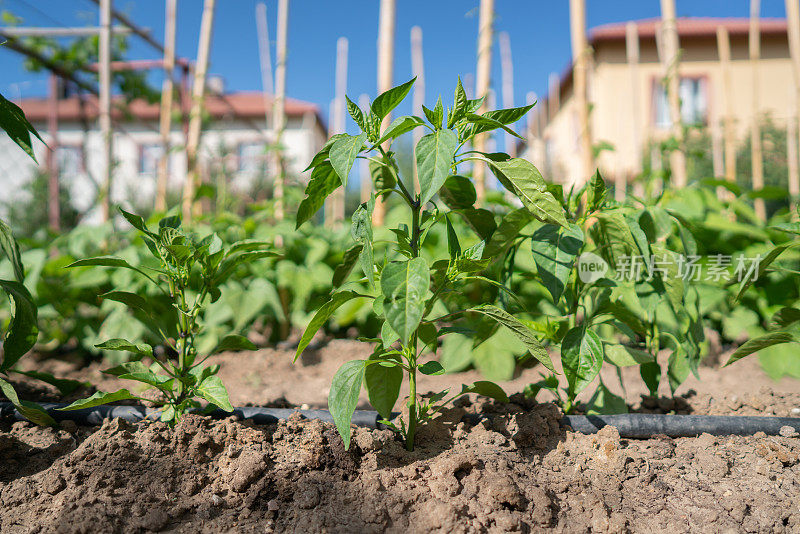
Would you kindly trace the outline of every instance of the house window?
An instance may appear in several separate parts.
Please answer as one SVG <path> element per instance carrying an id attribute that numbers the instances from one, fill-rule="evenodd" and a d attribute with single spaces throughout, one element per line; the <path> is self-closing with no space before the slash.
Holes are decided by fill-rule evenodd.
<path id="1" fill-rule="evenodd" d="M 61 145 L 56 148 L 55 154 L 57 167 L 59 176 L 68 179 L 76 178 L 83 170 L 83 160 L 80 146 Z"/>
<path id="2" fill-rule="evenodd" d="M 240 143 L 238 146 L 238 168 L 239 172 L 255 174 L 263 170 L 266 159 L 266 148 L 264 143 L 252 142 Z"/>
<path id="3" fill-rule="evenodd" d="M 707 123 L 707 111 L 708 105 L 706 83 L 705 78 L 681 78 L 679 88 L 679 93 L 681 105 L 681 120 L 686 125 L 702 125 Z M 662 84 L 656 83 L 654 87 L 655 125 L 659 128 L 667 129 L 672 126 L 666 89 Z"/>
<path id="4" fill-rule="evenodd" d="M 156 175 L 159 161 L 163 153 L 162 146 L 159 144 L 145 144 L 139 146 L 139 173 L 145 175 Z"/>

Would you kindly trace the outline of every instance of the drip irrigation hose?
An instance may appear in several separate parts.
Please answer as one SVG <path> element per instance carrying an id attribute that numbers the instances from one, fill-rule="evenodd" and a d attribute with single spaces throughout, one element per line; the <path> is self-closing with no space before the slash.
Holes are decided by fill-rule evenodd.
<path id="1" fill-rule="evenodd" d="M 738 416 L 640 414 L 619 414 L 615 415 L 569 415 L 563 417 L 562 424 L 577 432 L 591 434 L 608 425 L 616 427 L 621 437 L 644 439 L 659 435 L 671 437 L 691 437 L 706 433 L 713 435 L 752 435 L 758 432 L 763 432 L 768 435 L 778 435 L 783 427 L 789 427 L 800 434 L 800 418 L 788 417 Z M 120 406 L 106 405 L 71 411 L 59 411 L 65 404 L 39 403 L 56 421 L 70 420 L 80 425 L 101 425 L 105 419 L 118 418 L 133 422 L 158 418 L 160 410 L 138 406 Z M 289 418 L 291 414 L 297 412 L 305 418 L 334 422 L 329 410 L 303 410 L 286 408 L 240 407 L 229 413 L 218 409 L 206 414 L 217 419 L 233 416 L 252 421 L 256 424 L 272 424 Z M 351 422 L 358 426 L 370 428 L 386 428 L 378 422 L 381 418 L 376 411 L 356 410 Z M 11 417 L 17 420 L 26 420 L 10 402 L 0 402 L 0 417 Z M 467 421 L 477 425 L 486 416 L 465 416 Z"/>

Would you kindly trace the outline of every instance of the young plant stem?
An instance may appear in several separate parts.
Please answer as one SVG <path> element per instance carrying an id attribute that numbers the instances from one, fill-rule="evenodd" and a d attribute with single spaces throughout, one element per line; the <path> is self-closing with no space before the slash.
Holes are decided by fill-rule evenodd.
<path id="1" fill-rule="evenodd" d="M 406 438 L 406 450 L 413 451 L 418 416 L 417 411 L 416 379 L 417 361 L 417 347 L 418 333 L 415 331 L 411 337 L 409 351 L 409 388 L 410 388 L 408 405 L 409 413 L 409 423 Z M 420 214 L 422 206 L 418 195 L 411 205 L 412 209 L 412 225 L 411 242 L 412 256 L 415 258 L 419 256 L 420 236 L 421 232 L 420 227 Z M 404 190 L 404 194 L 408 195 L 408 192 Z"/>

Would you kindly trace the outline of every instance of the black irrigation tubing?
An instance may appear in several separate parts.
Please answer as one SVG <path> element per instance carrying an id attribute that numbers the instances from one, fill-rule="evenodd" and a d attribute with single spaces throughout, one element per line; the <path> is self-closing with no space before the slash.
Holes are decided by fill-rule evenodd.
<path id="1" fill-rule="evenodd" d="M 563 417 L 562 424 L 577 432 L 585 434 L 594 434 L 607 425 L 616 427 L 621 437 L 645 439 L 658 435 L 665 435 L 669 437 L 691 437 L 706 433 L 714 435 L 752 435 L 758 432 L 763 432 L 768 435 L 778 435 L 783 427 L 789 427 L 800 434 L 800 418 L 786 417 L 690 415 L 636 414 L 620 414 L 616 415 L 569 415 Z M 158 419 L 159 410 L 140 406 L 119 406 L 107 405 L 71 411 L 59 411 L 65 404 L 39 403 L 56 421 L 71 420 L 80 425 L 101 425 L 105 419 L 119 418 L 134 422 L 146 419 Z M 241 419 L 251 420 L 256 424 L 268 424 L 287 419 L 294 411 L 308 419 L 319 419 L 326 422 L 334 422 L 329 410 L 302 410 L 286 408 L 242 407 L 230 412 L 216 410 L 207 414 L 212 417 L 223 418 L 233 415 Z M 368 428 L 385 428 L 379 422 L 381 418 L 376 411 L 356 410 L 351 423 Z M 0 417 L 11 417 L 18 420 L 26 419 L 8 402 L 0 402 Z M 479 416 L 466 416 L 470 422 L 476 423 L 485 417 Z"/>

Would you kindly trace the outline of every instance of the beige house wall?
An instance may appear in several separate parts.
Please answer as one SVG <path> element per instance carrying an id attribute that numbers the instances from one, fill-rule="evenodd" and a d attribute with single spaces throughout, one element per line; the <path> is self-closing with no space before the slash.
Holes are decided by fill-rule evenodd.
<path id="1" fill-rule="evenodd" d="M 643 146 L 650 139 L 665 138 L 669 131 L 655 127 L 654 89 L 663 76 L 663 69 L 658 60 L 655 39 L 641 39 L 637 87 L 639 108 L 634 110 L 633 87 L 623 39 L 595 43 L 594 63 L 589 80 L 589 94 L 592 110 L 590 115 L 593 143 L 608 142 L 614 147 L 614 151 L 603 151 L 597 161 L 598 167 L 609 179 L 621 172 L 630 177 L 643 157 L 642 149 L 635 147 L 633 122 L 638 120 Z M 545 127 L 544 135 L 547 157 L 541 164 L 543 174 L 555 182 L 572 183 L 579 178 L 578 135 L 579 127 L 569 79 L 561 87 L 561 108 Z M 791 87 L 794 83 L 786 36 L 764 35 L 762 39 L 762 58 L 759 62 L 760 93 L 758 115 L 770 114 L 779 124 L 784 124 L 790 108 Z M 681 39 L 680 76 L 705 78 L 707 101 L 707 126 L 721 121 L 725 114 L 721 71 L 715 37 Z M 746 36 L 731 36 L 732 105 L 738 144 L 744 141 L 754 116 L 752 106 L 753 77 Z"/>

